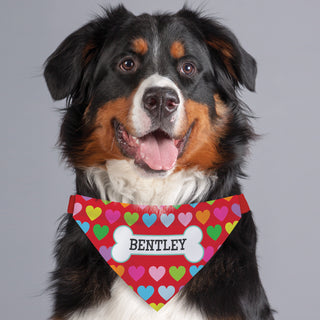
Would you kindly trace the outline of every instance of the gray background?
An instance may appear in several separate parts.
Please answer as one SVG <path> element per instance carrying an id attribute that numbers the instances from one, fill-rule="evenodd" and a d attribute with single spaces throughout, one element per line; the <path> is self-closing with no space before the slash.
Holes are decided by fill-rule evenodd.
<path id="1" fill-rule="evenodd" d="M 255 122 L 256 131 L 264 136 L 253 146 L 247 169 L 250 179 L 243 181 L 244 191 L 254 212 L 259 232 L 258 254 L 261 276 L 272 306 L 279 311 L 276 319 L 319 319 L 319 206 L 319 138 L 318 134 L 319 116 L 319 48 L 319 12 L 320 6 L 318 1 L 261 1 L 217 0 L 204 2 L 192 1 L 194 7 L 202 3 L 207 13 L 217 16 L 234 31 L 245 48 L 257 59 L 259 66 L 256 94 L 245 92 L 242 97 L 254 111 L 258 118 Z M 1 172 L 0 237 L 0 307 L 2 319 L 46 319 L 50 313 L 50 296 L 43 292 L 47 285 L 48 274 L 54 267 L 52 252 L 58 218 L 66 209 L 68 196 L 74 192 L 73 173 L 59 163 L 59 153 L 54 146 L 57 139 L 60 120 L 59 113 L 55 110 L 63 106 L 64 102 L 53 103 L 41 75 L 41 66 L 46 58 L 66 36 L 92 17 L 94 13 L 101 12 L 97 1 L 79 0 L 58 1 L 38 0 L 21 1 L 1 0 L 0 9 L 1 55 L 0 64 L 1 120 L 0 131 Z M 131 1 L 123 3 L 136 14 L 158 10 L 179 10 L 185 1 Z M 113 5 L 119 1 L 108 1 Z"/>

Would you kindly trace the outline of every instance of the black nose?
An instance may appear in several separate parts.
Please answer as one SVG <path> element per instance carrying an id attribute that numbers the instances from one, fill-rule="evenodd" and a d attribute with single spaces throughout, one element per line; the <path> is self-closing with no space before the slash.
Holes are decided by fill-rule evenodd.
<path id="1" fill-rule="evenodd" d="M 144 94 L 143 99 L 144 108 L 153 116 L 161 114 L 167 116 L 176 111 L 179 105 L 180 101 L 178 96 L 176 92 L 172 88 L 164 87 L 151 87 L 146 90 Z"/>

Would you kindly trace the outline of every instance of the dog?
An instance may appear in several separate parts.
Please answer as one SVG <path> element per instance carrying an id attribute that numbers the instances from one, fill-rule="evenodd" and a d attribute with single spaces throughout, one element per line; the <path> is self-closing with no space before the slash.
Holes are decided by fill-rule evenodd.
<path id="1" fill-rule="evenodd" d="M 256 137 L 251 124 L 250 109 L 238 98 L 238 92 L 242 87 L 254 92 L 257 69 L 255 59 L 245 51 L 233 33 L 214 19 L 186 7 L 174 14 L 144 14 L 136 16 L 121 5 L 110 9 L 105 9 L 104 13 L 68 36 L 45 62 L 44 76 L 53 100 L 66 99 L 67 103 L 62 122 L 59 141 L 64 159 L 75 170 L 77 194 L 117 202 L 155 205 L 193 203 L 226 197 L 242 193 L 239 178 L 245 176 L 242 170 L 250 141 Z M 256 260 L 256 228 L 250 211 L 241 220 L 220 249 L 198 274 L 159 312 L 155 312 L 126 285 L 106 263 L 69 214 L 63 216 L 55 249 L 56 268 L 52 275 L 52 289 L 54 300 L 52 320 L 118 320 L 137 319 L 198 320 L 273 319 L 272 311 L 261 283 Z"/>

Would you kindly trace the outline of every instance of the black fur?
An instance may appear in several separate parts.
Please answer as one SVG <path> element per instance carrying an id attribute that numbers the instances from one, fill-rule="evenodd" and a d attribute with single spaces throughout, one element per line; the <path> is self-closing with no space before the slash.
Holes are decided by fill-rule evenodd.
<path id="1" fill-rule="evenodd" d="M 156 71 L 173 79 L 186 97 L 209 106 L 211 118 L 215 117 L 213 93 L 218 93 L 232 112 L 232 121 L 228 135 L 221 139 L 221 147 L 228 155 L 226 162 L 217 170 L 218 180 L 212 191 L 201 200 L 205 201 L 241 193 L 238 177 L 244 174 L 241 169 L 249 142 L 254 136 L 248 117 L 249 112 L 237 97 L 236 91 L 241 85 L 253 91 L 255 87 L 256 67 L 255 61 L 240 45 L 233 33 L 215 21 L 186 8 L 175 14 L 144 15 L 137 17 L 126 10 L 123 6 L 119 6 L 81 28 L 69 36 L 48 59 L 45 65 L 45 78 L 53 99 L 67 98 L 67 107 L 61 130 L 61 143 L 64 155 L 72 166 L 75 155 L 87 133 L 83 120 L 83 114 L 87 105 L 91 102 L 90 116 L 93 119 L 101 104 L 121 96 L 129 96 L 141 80 Z M 189 301 L 200 309 L 211 319 L 254 319 L 269 320 L 274 319 L 259 278 L 255 252 L 256 244 L 256 232 L 251 213 L 247 213 L 243 218 L 219 251 L 207 264 L 185 287 L 182 291 Z M 84 310 L 102 301 L 110 296 L 110 290 L 115 274 L 79 228 L 70 215 L 64 215 L 55 252 L 57 265 L 52 277 L 52 287 L 54 298 L 53 318 L 63 318 L 75 311 Z M 192 80 L 181 78 L 177 75 L 175 62 L 163 54 L 157 68 L 149 56 L 141 57 L 141 70 L 134 76 L 125 78 L 114 71 L 114 66 L 119 60 L 118 52 L 125 52 L 129 39 L 140 34 L 151 41 L 155 30 L 159 31 L 160 42 L 165 44 L 174 37 L 184 39 L 187 49 L 192 55 L 199 69 L 197 77 Z M 81 168 L 76 168 L 76 190 L 78 194 L 99 198 L 97 191 L 88 185 Z M 209 44 L 213 39 L 217 39 L 233 52 L 226 65 L 226 57 L 216 48 Z"/>

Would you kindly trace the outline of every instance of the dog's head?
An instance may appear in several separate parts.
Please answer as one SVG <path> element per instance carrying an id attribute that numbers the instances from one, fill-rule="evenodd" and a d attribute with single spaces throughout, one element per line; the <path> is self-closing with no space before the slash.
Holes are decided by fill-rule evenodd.
<path id="1" fill-rule="evenodd" d="M 206 172 L 219 169 L 236 158 L 237 146 L 242 145 L 249 139 L 250 129 L 237 100 L 236 91 L 242 85 L 253 92 L 255 86 L 256 62 L 240 45 L 233 33 L 215 21 L 185 8 L 175 14 L 144 15 L 136 16 L 120 6 L 87 24 L 67 37 L 48 59 L 45 66 L 45 78 L 51 94 L 55 100 L 67 98 L 68 103 L 61 130 L 61 138 L 64 154 L 73 167 L 81 169 L 95 167 L 107 168 L 108 160 L 127 160 L 133 168 L 143 174 L 165 176 L 177 171 L 192 168 Z"/>

